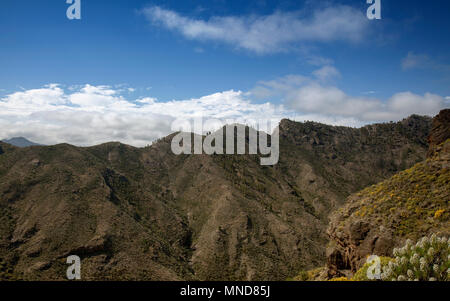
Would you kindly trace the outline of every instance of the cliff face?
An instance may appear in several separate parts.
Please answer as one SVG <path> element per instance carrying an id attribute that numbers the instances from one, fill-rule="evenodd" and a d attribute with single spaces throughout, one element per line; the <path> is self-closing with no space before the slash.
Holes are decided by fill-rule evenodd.
<path id="1" fill-rule="evenodd" d="M 4 152 L 0 157 L 0 279 L 60 280 L 65 278 L 65 257 L 78 254 L 82 260 L 82 279 L 87 280 L 115 279 L 159 280 L 283 280 L 294 275 L 300 270 L 324 265 L 328 214 L 348 196 L 366 186 L 383 180 L 425 158 L 431 119 L 414 116 L 398 123 L 373 125 L 358 129 L 330 126 L 314 123 L 298 123 L 286 120 L 280 123 L 280 163 L 274 167 L 260 166 L 257 156 L 240 156 L 172 155 L 169 136 L 150 147 L 141 149 L 117 143 L 112 143 L 86 148 L 65 145 L 16 148 L 1 144 Z"/>
<path id="2" fill-rule="evenodd" d="M 428 140 L 430 145 L 429 157 L 432 154 L 436 147 L 440 145 L 450 138 L 450 109 L 447 109 L 440 112 L 433 120 L 431 133 Z"/>
<path id="3" fill-rule="evenodd" d="M 407 238 L 416 239 L 432 233 L 448 235 L 450 231 L 449 213 L 450 209 L 450 142 L 449 138 L 450 128 L 450 110 L 443 110 L 433 121 L 433 128 L 429 137 L 430 147 L 427 160 L 418 164 L 407 170 L 399 173 L 385 181 L 365 189 L 360 192 L 349 197 L 345 205 L 332 215 L 329 227 L 327 231 L 331 241 L 327 251 L 329 275 L 334 276 L 354 272 L 363 265 L 368 255 L 388 256 L 392 254 L 392 249 L 403 244 Z"/>

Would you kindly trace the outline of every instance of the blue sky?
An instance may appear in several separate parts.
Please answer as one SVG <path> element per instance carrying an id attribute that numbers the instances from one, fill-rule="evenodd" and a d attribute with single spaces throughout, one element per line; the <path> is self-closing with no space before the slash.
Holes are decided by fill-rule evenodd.
<path id="1" fill-rule="evenodd" d="M 417 111 L 406 110 L 403 115 L 414 113 L 433 114 L 437 109 L 448 106 L 450 91 L 450 2 L 445 0 L 422 1 L 382 0 L 382 19 L 370 21 L 366 18 L 367 5 L 365 0 L 341 1 L 285 1 L 253 0 L 243 1 L 208 0 L 160 1 L 129 0 L 125 1 L 81 0 L 82 20 L 67 20 L 65 0 L 2 0 L 0 11 L 0 102 L 9 103 L 8 110 L 23 96 L 34 97 L 36 90 L 40 93 L 55 93 L 55 83 L 63 90 L 62 98 L 70 102 L 70 91 L 122 97 L 135 104 L 139 99 L 150 98 L 160 102 L 195 99 L 228 91 L 241 91 L 240 100 L 252 104 L 282 105 L 276 115 L 318 116 L 318 120 L 339 124 L 358 125 L 373 121 L 385 121 L 403 117 L 399 109 L 419 103 Z M 22 126 L 0 133 L 4 135 L 26 134 L 48 142 L 59 140 L 62 136 L 43 137 L 33 132 L 23 130 L 25 120 L 10 115 L 2 119 Z M 344 107 L 361 107 L 352 114 L 338 110 L 321 110 L 325 106 L 341 106 L 335 99 L 340 99 Z M 106 134 L 95 141 L 85 141 L 79 137 L 73 141 L 82 144 L 96 143 L 110 137 Z M 58 103 L 70 107 L 80 107 L 80 103 Z M 101 90 L 84 89 L 88 85 Z M 122 133 L 127 141 L 136 141 Z M 323 102 L 315 106 L 315 99 Z M 152 136 L 162 135 L 163 130 Z M 389 108 L 382 107 L 390 102 Z"/>

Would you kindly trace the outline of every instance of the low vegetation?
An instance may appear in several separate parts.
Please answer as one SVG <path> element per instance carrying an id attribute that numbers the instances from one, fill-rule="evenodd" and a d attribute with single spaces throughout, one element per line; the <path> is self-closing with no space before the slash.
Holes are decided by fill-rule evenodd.
<path id="1" fill-rule="evenodd" d="M 357 195 L 363 197 L 362 206 L 353 214 L 357 217 L 368 219 L 383 219 L 379 222 L 384 224 L 394 222 L 393 227 L 397 235 L 404 236 L 413 233 L 411 232 L 424 233 L 434 226 L 449 219 L 448 202 L 448 196 L 450 185 L 450 169 L 446 167 L 442 168 L 439 164 L 434 164 L 430 158 L 426 162 L 420 163 L 409 169 L 397 174 L 390 179 L 373 186 L 366 188 Z"/>
<path id="2" fill-rule="evenodd" d="M 425 236 L 414 243 L 410 240 L 407 240 L 404 246 L 400 248 L 395 248 L 391 257 L 380 256 L 381 274 L 381 281 L 450 281 L 450 240 L 445 237 L 439 237 L 433 234 L 429 237 Z M 368 270 L 373 263 L 367 263 L 351 277 L 335 277 L 329 281 L 374 281 L 377 279 L 369 279 L 367 275 Z M 299 276 L 295 280 L 306 280 L 311 279 Z M 308 272 L 301 275 L 308 275 Z"/>
<path id="3" fill-rule="evenodd" d="M 381 275 L 382 279 L 388 281 L 450 281 L 450 243 L 448 239 L 444 237 L 439 237 L 433 234 L 430 238 L 425 236 L 414 245 L 409 239 L 402 248 L 394 249 L 393 254 L 396 258 L 383 267 L 383 271 Z"/>

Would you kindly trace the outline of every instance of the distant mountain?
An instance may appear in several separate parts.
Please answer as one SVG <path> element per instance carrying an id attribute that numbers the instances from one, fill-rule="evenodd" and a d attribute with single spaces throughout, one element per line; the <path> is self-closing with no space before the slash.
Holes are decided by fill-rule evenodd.
<path id="1" fill-rule="evenodd" d="M 326 262 L 327 228 L 329 215 L 353 193 L 391 177 L 396 173 L 424 160 L 428 149 L 427 139 L 431 128 L 431 118 L 414 116 L 397 123 L 371 125 L 359 129 L 331 126 L 312 122 L 302 123 L 284 120 L 280 124 L 280 162 L 274 166 L 261 166 L 258 155 L 174 155 L 171 150 L 171 135 L 146 148 L 136 148 L 118 143 L 111 143 L 85 148 L 62 144 L 53 146 L 20 148 L 0 143 L 0 261 L 0 279 L 64 280 L 66 267 L 64 259 L 69 255 L 79 255 L 82 259 L 82 280 L 284 280 L 302 270 L 323 266 Z"/>
<path id="2" fill-rule="evenodd" d="M 14 137 L 14 138 L 3 140 L 2 141 L 2 142 L 18 147 L 24 147 L 35 146 L 39 146 L 42 144 L 35 143 L 26 139 L 27 138 L 21 137 Z"/>

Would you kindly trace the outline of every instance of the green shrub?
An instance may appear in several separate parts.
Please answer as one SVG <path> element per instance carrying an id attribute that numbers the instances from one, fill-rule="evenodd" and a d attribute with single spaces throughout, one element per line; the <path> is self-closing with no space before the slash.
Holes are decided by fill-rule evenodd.
<path id="1" fill-rule="evenodd" d="M 450 240 L 444 237 L 440 238 L 433 234 L 430 238 L 424 237 L 415 244 L 408 239 L 405 246 L 399 249 L 394 249 L 393 255 L 395 256 L 395 259 L 382 268 L 383 271 L 381 276 L 383 280 L 388 281 L 449 281 L 450 265 Z"/>
<path id="2" fill-rule="evenodd" d="M 302 271 L 302 273 L 301 271 L 297 277 L 295 277 L 295 280 L 300 281 L 308 281 L 309 279 L 309 275 L 307 271 Z"/>

